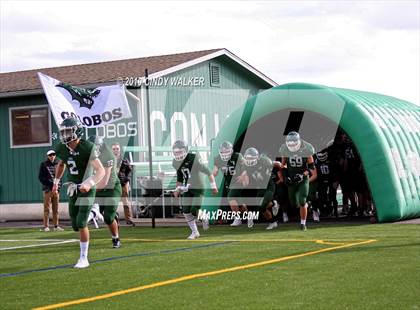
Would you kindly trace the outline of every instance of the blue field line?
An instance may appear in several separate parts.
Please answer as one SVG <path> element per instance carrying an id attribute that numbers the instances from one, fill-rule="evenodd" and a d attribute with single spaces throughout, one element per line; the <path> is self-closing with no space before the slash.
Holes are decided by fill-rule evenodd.
<path id="1" fill-rule="evenodd" d="M 237 241 L 223 241 L 225 242 L 220 242 L 205 244 L 196 245 L 191 247 L 186 247 L 150 252 L 139 253 L 127 255 L 120 256 L 116 256 L 107 258 L 90 261 L 90 264 L 100 263 L 110 261 L 129 258 L 133 257 L 148 256 L 162 254 L 174 253 L 178 252 L 194 250 L 197 249 L 223 245 L 236 242 Z M 0 278 L 4 278 L 9 277 L 18 276 L 30 273 L 40 272 L 60 269 L 71 268 L 75 265 L 73 264 L 69 264 L 65 265 L 62 265 L 44 268 L 28 270 L 21 271 L 12 273 L 8 273 L 0 274 Z"/>

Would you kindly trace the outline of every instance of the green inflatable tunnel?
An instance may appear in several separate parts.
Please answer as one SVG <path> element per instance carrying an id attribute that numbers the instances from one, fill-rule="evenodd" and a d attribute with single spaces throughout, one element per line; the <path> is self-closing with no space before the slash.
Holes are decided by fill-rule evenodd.
<path id="1" fill-rule="evenodd" d="M 255 146 L 274 157 L 279 147 L 283 142 L 288 129 L 298 127 L 302 137 L 314 145 L 317 152 L 327 145 L 326 137 L 331 140 L 339 127 L 351 138 L 361 158 L 379 221 L 384 222 L 420 217 L 420 107 L 406 101 L 380 94 L 308 84 L 293 83 L 283 85 L 266 90 L 251 98 L 240 108 L 230 115 L 213 143 L 210 165 L 212 160 L 217 154 L 217 146 L 225 140 L 233 141 L 238 151 L 243 151 L 246 147 Z M 209 209 L 217 204 L 207 194 L 203 204 Z M 220 176 L 217 181 L 221 184 Z"/>

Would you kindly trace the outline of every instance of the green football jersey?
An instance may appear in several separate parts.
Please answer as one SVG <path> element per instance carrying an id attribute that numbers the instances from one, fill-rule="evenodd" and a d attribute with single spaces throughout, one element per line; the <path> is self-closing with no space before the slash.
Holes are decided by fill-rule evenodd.
<path id="1" fill-rule="evenodd" d="M 117 178 L 116 167 L 116 159 L 113 153 L 109 147 L 104 143 L 103 143 L 99 151 L 99 159 L 104 167 L 105 169 L 109 167 L 112 167 L 108 183 L 105 187 L 105 189 L 112 189 L 116 186 L 114 185 L 120 180 Z"/>
<path id="2" fill-rule="evenodd" d="M 290 152 L 285 143 L 279 149 L 280 156 L 286 158 L 287 167 L 288 175 L 293 178 L 296 174 L 303 174 L 304 171 L 308 170 L 308 157 L 314 155 L 315 151 L 312 145 L 302 140 L 300 149 L 296 152 Z"/>
<path id="3" fill-rule="evenodd" d="M 194 153 L 188 153 L 186 157 L 182 162 L 174 160 L 172 164 L 177 173 L 177 182 L 181 183 L 185 186 L 190 183 L 190 189 L 195 189 L 200 190 L 204 189 L 204 182 L 202 176 L 204 174 L 210 177 L 211 172 L 207 166 L 203 163 L 199 155 Z"/>
<path id="4" fill-rule="evenodd" d="M 94 144 L 88 141 L 81 139 L 74 151 L 70 151 L 65 144 L 61 143 L 56 147 L 56 153 L 57 157 L 63 161 L 66 165 L 68 169 L 68 181 L 73 182 L 79 184 L 89 177 L 93 174 L 93 170 L 89 162 L 94 159 L 98 157 Z"/>
<path id="5" fill-rule="evenodd" d="M 239 176 L 241 172 L 241 167 L 243 160 L 243 158 L 241 154 L 237 152 L 234 152 L 231 156 L 231 158 L 227 161 L 223 161 L 220 156 L 221 155 L 216 156 L 214 160 L 214 165 L 220 169 L 225 177 L 225 181 L 224 181 L 226 185 L 230 185 L 232 177 L 235 175 Z"/>
<path id="6" fill-rule="evenodd" d="M 266 188 L 271 181 L 272 181 L 271 177 L 271 173 L 273 169 L 273 164 L 271 160 L 266 155 L 262 155 L 258 160 L 257 164 L 254 166 L 250 166 L 242 165 L 243 168 L 246 172 L 249 178 L 249 183 L 248 188 L 253 188 L 257 189 Z"/>

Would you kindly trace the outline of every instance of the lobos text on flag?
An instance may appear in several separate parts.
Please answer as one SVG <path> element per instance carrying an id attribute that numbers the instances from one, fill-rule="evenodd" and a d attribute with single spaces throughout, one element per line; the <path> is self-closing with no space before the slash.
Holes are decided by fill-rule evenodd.
<path id="1" fill-rule="evenodd" d="M 85 127 L 92 128 L 102 126 L 126 118 L 131 118 L 131 113 L 125 92 L 124 86 L 120 84 L 116 85 L 93 88 L 84 88 L 76 87 L 66 83 L 61 82 L 47 75 L 38 72 L 38 76 L 43 88 L 57 125 L 61 124 L 64 119 L 70 117 L 78 117 Z"/>

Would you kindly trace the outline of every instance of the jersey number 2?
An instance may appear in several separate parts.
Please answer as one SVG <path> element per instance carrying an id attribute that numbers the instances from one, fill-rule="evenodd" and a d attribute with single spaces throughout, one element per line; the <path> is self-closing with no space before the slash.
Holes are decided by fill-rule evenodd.
<path id="1" fill-rule="evenodd" d="M 67 162 L 69 169 L 70 174 L 74 175 L 78 175 L 78 170 L 76 164 L 77 163 L 73 160 L 68 160 Z"/>

